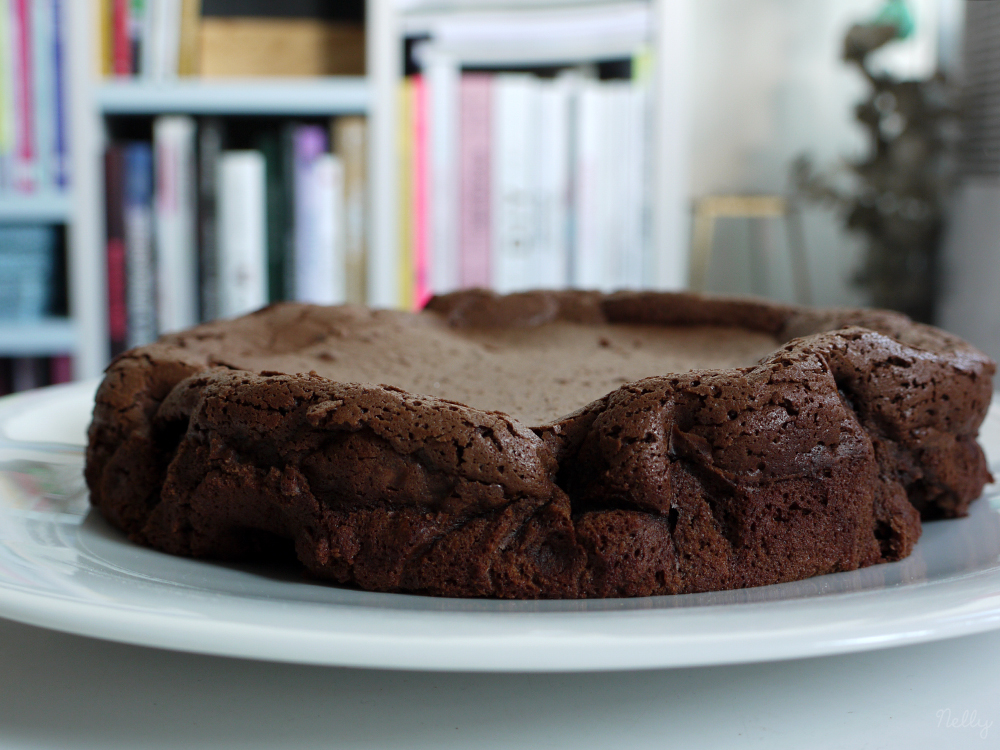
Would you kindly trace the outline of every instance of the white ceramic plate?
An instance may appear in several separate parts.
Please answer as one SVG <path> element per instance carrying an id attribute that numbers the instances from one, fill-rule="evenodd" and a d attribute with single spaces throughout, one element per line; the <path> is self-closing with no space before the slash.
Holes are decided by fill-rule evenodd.
<path id="1" fill-rule="evenodd" d="M 740 663 L 842 653 L 920 642 L 1000 628 L 1000 490 L 992 485 L 967 519 L 928 523 L 913 555 L 901 562 L 786 584 L 739 591 L 642 599 L 544 602 L 509 602 L 447 599 L 362 592 L 309 581 L 293 570 L 276 571 L 182 559 L 134 546 L 89 510 L 80 467 L 94 384 L 78 384 L 0 399 L 0 616 L 40 626 L 122 642 L 211 654 L 327 665 L 430 670 L 497 671 L 569 671 L 635 669 Z M 1000 410 L 993 406 L 981 437 L 994 467 L 1000 458 Z"/>

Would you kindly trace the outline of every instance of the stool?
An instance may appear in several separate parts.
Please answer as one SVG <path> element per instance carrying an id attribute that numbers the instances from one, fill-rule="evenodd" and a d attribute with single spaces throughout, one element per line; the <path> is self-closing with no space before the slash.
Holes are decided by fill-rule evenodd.
<path id="1" fill-rule="evenodd" d="M 689 286 L 694 291 L 705 291 L 709 266 L 712 254 L 716 219 L 721 218 L 744 218 L 749 220 L 758 219 L 781 218 L 785 223 L 796 299 L 803 304 L 812 304 L 812 295 L 805 251 L 804 233 L 800 214 L 796 203 L 781 196 L 767 195 L 722 195 L 705 197 L 695 200 Z M 758 289 L 763 286 L 761 262 L 751 264 Z"/>

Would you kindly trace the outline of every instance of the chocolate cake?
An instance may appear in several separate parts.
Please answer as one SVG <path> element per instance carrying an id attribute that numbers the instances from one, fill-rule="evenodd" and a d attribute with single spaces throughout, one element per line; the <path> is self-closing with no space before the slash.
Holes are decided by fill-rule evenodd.
<path id="1" fill-rule="evenodd" d="M 371 590 L 465 597 L 540 598 L 626 597 L 708 591 L 770 584 L 898 560 L 912 552 L 923 519 L 962 516 L 990 477 L 976 437 L 991 398 L 994 363 L 962 340 L 894 313 L 859 310 L 812 310 L 757 301 L 659 293 L 538 292 L 504 296 L 475 290 L 434 298 L 423 313 L 281 304 L 235 320 L 206 324 L 127 352 L 111 362 L 97 396 L 85 471 L 93 505 L 132 540 L 173 554 L 245 561 L 295 556 L 314 576 Z"/>

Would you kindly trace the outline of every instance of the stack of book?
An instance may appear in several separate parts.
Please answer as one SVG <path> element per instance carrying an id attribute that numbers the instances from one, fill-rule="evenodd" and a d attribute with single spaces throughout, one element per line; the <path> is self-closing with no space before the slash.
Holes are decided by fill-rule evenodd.
<path id="1" fill-rule="evenodd" d="M 528 289 L 572 287 L 609 290 L 640 287 L 648 276 L 649 259 L 647 170 L 649 147 L 647 90 L 643 81 L 628 79 L 602 80 L 570 70 L 551 77 L 514 73 L 460 73 L 450 65 L 436 66 L 432 59 L 423 72 L 405 79 L 399 98 L 400 204 L 399 306 L 418 309 L 433 294 L 471 286 L 489 287 L 504 293 Z"/>
<path id="2" fill-rule="evenodd" d="M 217 318 L 237 316 L 282 299 L 327 304 L 365 301 L 365 119 L 353 116 L 336 118 L 331 124 L 284 122 L 251 126 L 217 118 L 162 116 L 153 121 L 153 142 L 115 142 L 105 152 L 107 252 L 109 329 L 113 353 L 151 341 L 158 335 Z"/>
<path id="3" fill-rule="evenodd" d="M 5 193 L 26 195 L 64 190 L 67 186 L 69 162 L 67 144 L 64 0 L 0 0 L 0 201 Z"/>
<path id="4" fill-rule="evenodd" d="M 100 0 L 101 62 L 105 75 L 162 81 L 181 76 L 262 76 L 361 75 L 364 71 L 364 30 L 362 20 L 363 6 L 356 2 L 310 3 L 276 3 L 230 0 Z"/>

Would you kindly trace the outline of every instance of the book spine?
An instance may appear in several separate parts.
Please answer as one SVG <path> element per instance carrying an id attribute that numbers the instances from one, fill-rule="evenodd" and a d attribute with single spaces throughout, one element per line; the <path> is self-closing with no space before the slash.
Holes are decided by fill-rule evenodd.
<path id="1" fill-rule="evenodd" d="M 335 151 L 343 163 L 344 175 L 345 298 L 349 304 L 364 304 L 367 297 L 367 245 L 366 241 L 367 201 L 367 122 L 363 116 L 336 117 L 333 126 Z"/>
<path id="2" fill-rule="evenodd" d="M 569 144 L 570 131 L 569 110 L 570 84 L 564 80 L 540 82 L 539 148 L 538 152 L 539 180 L 538 236 L 538 266 L 536 287 L 557 289 L 564 288 L 568 281 L 568 204 L 570 195 Z"/>
<path id="3" fill-rule="evenodd" d="M 27 0 L 13 0 L 12 33 L 11 37 L 13 54 L 14 82 L 15 149 L 13 169 L 13 180 L 15 189 L 21 192 L 33 192 L 37 185 L 35 171 L 37 156 L 36 152 L 34 116 L 35 112 L 32 68 L 31 21 L 31 3 Z"/>
<path id="4" fill-rule="evenodd" d="M 55 106 L 53 177 L 56 189 L 68 188 L 70 180 L 70 159 L 68 143 L 68 119 L 66 77 L 65 15 L 66 7 L 63 0 L 53 0 L 53 36 L 52 47 L 54 82 L 54 108 Z"/>
<path id="5" fill-rule="evenodd" d="M 195 216 L 195 123 L 189 116 L 164 116 L 154 120 L 155 198 L 155 245 L 157 284 L 157 316 L 161 334 L 188 328 L 198 323 L 198 303 Z"/>
<path id="6" fill-rule="evenodd" d="M 123 190 L 124 168 L 124 151 L 122 145 L 112 144 L 105 151 L 104 168 L 105 172 L 107 289 L 108 295 L 108 325 L 111 355 L 116 356 L 126 349 L 127 341 L 126 256 L 124 230 L 124 194 Z"/>
<path id="7" fill-rule="evenodd" d="M 11 11 L 9 0 L 0 0 L 0 192 L 12 189 L 12 173 L 15 144 L 13 46 L 11 42 Z"/>
<path id="8" fill-rule="evenodd" d="M 24 225 L 0 225 L 0 319 L 16 319 L 37 321 L 50 311 L 54 283 L 55 253 L 56 249 L 55 228 L 51 226 L 30 224 Z"/>
<path id="9" fill-rule="evenodd" d="M 147 0 L 129 0 L 128 15 L 128 37 L 131 65 L 130 72 L 132 76 L 138 76 L 142 74 L 144 35 L 146 24 Z"/>
<path id="10" fill-rule="evenodd" d="M 158 49 L 161 55 L 159 69 L 161 79 L 174 79 L 178 76 L 181 32 L 182 0 L 160 0 L 162 11 L 161 16 L 157 20 L 160 24 L 159 30 L 162 42 Z"/>
<path id="11" fill-rule="evenodd" d="M 429 243 L 429 219 L 430 205 L 428 165 L 428 97 L 426 79 L 419 74 L 413 80 L 413 187 L 413 293 L 412 308 L 420 310 L 430 298 L 429 275 L 431 261 Z"/>
<path id="12" fill-rule="evenodd" d="M 412 309 L 414 300 L 413 225 L 414 152 L 413 133 L 413 115 L 414 87 L 412 78 L 408 78 L 400 83 L 397 112 L 398 120 L 397 140 L 399 164 L 398 176 L 399 226 L 399 240 L 397 260 L 398 308 L 403 309 Z"/>
<path id="13" fill-rule="evenodd" d="M 218 186 L 218 163 L 223 146 L 224 128 L 222 119 L 211 117 L 201 121 L 198 131 L 198 264 L 199 268 L 200 316 L 203 321 L 214 320 L 220 316 L 219 308 L 217 202 Z"/>
<path id="14" fill-rule="evenodd" d="M 53 0 L 32 0 L 31 30 L 32 34 L 32 80 L 35 110 L 33 119 L 36 154 L 35 175 L 39 189 L 51 190 L 56 184 L 53 166 L 55 155 L 55 128 L 56 114 L 55 99 L 54 40 Z"/>
<path id="15" fill-rule="evenodd" d="M 286 255 L 286 244 L 291 231 L 288 207 L 295 196 L 290 196 L 291 186 L 286 183 L 283 142 L 284 138 L 277 128 L 271 127 L 259 132 L 256 139 L 256 148 L 262 155 L 265 162 L 265 172 L 268 286 L 268 301 L 272 303 L 286 299 L 286 282 L 285 277 Z"/>
<path id="16" fill-rule="evenodd" d="M 591 81 L 581 82 L 576 104 L 576 134 L 574 176 L 574 243 L 572 263 L 573 276 L 571 280 L 574 287 L 585 289 L 598 289 L 603 284 L 604 260 L 601 253 L 602 209 L 600 200 L 602 115 L 601 107 L 602 102 L 599 84 Z"/>
<path id="17" fill-rule="evenodd" d="M 458 206 L 460 283 L 463 288 L 490 286 L 491 188 L 491 124 L 492 76 L 485 74 L 464 74 L 460 82 L 459 184 L 460 188 Z"/>
<path id="18" fill-rule="evenodd" d="M 94 6 L 96 17 L 96 24 L 99 34 L 99 41 L 97 51 L 99 59 L 99 69 L 102 76 L 106 78 L 113 75 L 113 20 L 114 16 L 113 7 L 114 0 L 98 0 Z"/>
<path id="19" fill-rule="evenodd" d="M 316 233 L 317 213 L 320 208 L 316 200 L 313 171 L 317 160 L 326 148 L 326 133 L 320 126 L 302 125 L 296 128 L 293 135 L 294 163 L 294 242 L 293 283 L 294 299 L 298 301 L 325 304 L 330 295 L 330 279 L 315 272 L 324 262 Z"/>
<path id="20" fill-rule="evenodd" d="M 537 81 L 533 77 L 516 74 L 502 74 L 497 76 L 494 88 L 492 169 L 492 250 L 493 288 L 501 294 L 529 289 L 534 283 L 536 182 L 534 178 L 537 112 Z"/>
<path id="21" fill-rule="evenodd" d="M 127 316 L 127 342 L 129 347 L 140 346 L 152 342 L 157 337 L 156 314 L 156 296 L 153 242 L 153 159 L 151 146 L 146 143 L 131 143 L 124 148 L 124 226 Z"/>
<path id="22" fill-rule="evenodd" d="M 458 288 L 460 280 L 458 256 L 458 121 L 460 72 L 456 60 L 442 55 L 433 55 L 427 64 L 428 136 L 427 136 L 430 204 L 429 208 L 430 290 L 436 294 L 448 293 Z"/>
<path id="23" fill-rule="evenodd" d="M 339 158 L 330 154 L 321 154 L 316 158 L 311 171 L 312 233 L 314 242 L 313 265 L 313 297 L 310 301 L 320 304 L 342 304 L 345 299 L 343 224 L 343 165 Z"/>
<path id="24" fill-rule="evenodd" d="M 72 357 L 65 355 L 60 355 L 49 358 L 49 384 L 54 385 L 72 382 L 73 378 L 73 362 Z"/>
<path id="25" fill-rule="evenodd" d="M 112 72 L 117 77 L 126 77 L 132 75 L 132 46 L 129 31 L 130 27 L 129 6 L 129 0 L 113 0 L 112 9 Z"/>
<path id="26" fill-rule="evenodd" d="M 267 304 L 268 291 L 267 276 L 265 182 L 265 159 L 258 151 L 226 151 L 219 158 L 218 187 L 219 308 L 222 317 L 233 317 L 251 312 Z"/>
<path id="27" fill-rule="evenodd" d="M 178 54 L 177 73 L 181 76 L 194 76 L 199 74 L 199 29 L 201 13 L 201 0 L 181 0 L 181 4 L 178 35 Z"/>

